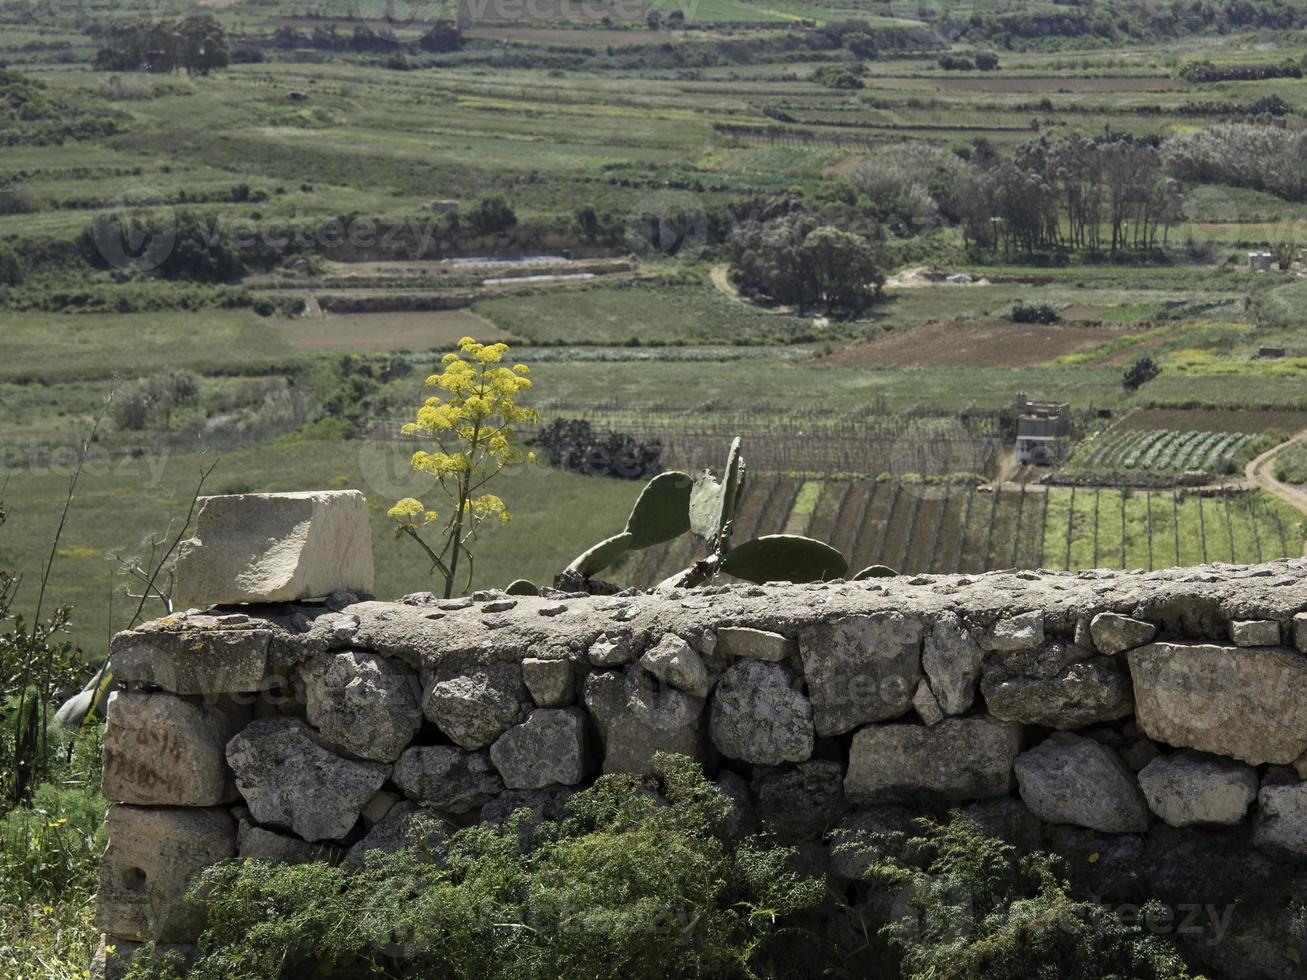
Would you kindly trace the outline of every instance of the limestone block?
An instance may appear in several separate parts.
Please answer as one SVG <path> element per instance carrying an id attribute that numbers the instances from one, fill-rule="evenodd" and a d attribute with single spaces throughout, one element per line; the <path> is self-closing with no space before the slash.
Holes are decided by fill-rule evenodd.
<path id="1" fill-rule="evenodd" d="M 1133 650 L 1127 655 L 1133 680 L 1138 724 L 1149 737 L 1179 747 L 1187 747 L 1252 763 L 1292 764 L 1307 748 L 1307 657 L 1285 648 L 1237 648 L 1217 645 L 1161 642 Z"/>
<path id="2" fill-rule="evenodd" d="M 990 713 L 997 718 L 1059 729 L 1074 729 L 1127 716 L 1133 708 L 1131 683 L 1117 660 L 1107 656 L 1094 656 L 1072 644 L 1053 642 L 1033 651 L 994 655 L 984 665 L 981 690 Z"/>
<path id="3" fill-rule="evenodd" d="M 623 666 L 635 661 L 635 653 L 631 646 L 629 638 L 623 635 L 610 635 L 605 633 L 600 635 L 589 647 L 588 655 L 591 665 L 602 668 Z"/>
<path id="4" fill-rule="evenodd" d="M 795 640 L 773 632 L 744 627 L 721 627 L 716 630 L 717 646 L 716 651 L 719 655 L 768 661 L 779 662 L 798 654 L 798 645 Z"/>
<path id="5" fill-rule="evenodd" d="M 337 863 L 342 855 L 340 849 L 329 844 L 308 842 L 295 837 L 245 823 L 239 827 L 237 841 L 238 854 L 241 858 L 275 863 L 296 864 L 316 862 Z"/>
<path id="6" fill-rule="evenodd" d="M 357 868 L 364 864 L 371 853 L 389 855 L 405 850 L 413 850 L 420 854 L 438 846 L 454 829 L 452 824 L 428 810 L 423 809 L 408 801 L 403 801 L 396 806 L 362 838 L 349 849 L 345 858 L 347 865 Z"/>
<path id="7" fill-rule="evenodd" d="M 584 693 L 585 705 L 596 724 L 604 750 L 603 772 L 652 773 L 652 756 L 658 752 L 674 752 L 704 761 L 707 754 L 706 726 L 703 712 L 704 700 L 658 683 L 643 670 L 633 668 L 623 671 L 598 671 L 587 676 Z"/>
<path id="8" fill-rule="evenodd" d="M 1238 647 L 1253 647 L 1278 646 L 1280 642 L 1280 632 L 1278 620 L 1247 620 L 1245 621 L 1231 621 L 1230 626 L 1230 633 L 1233 643 Z"/>
<path id="9" fill-rule="evenodd" d="M 896 612 L 865 616 L 847 616 L 801 629 L 799 643 L 818 735 L 825 737 L 845 733 L 865 723 L 896 718 L 909 711 L 921 675 L 922 626 L 916 619 Z"/>
<path id="10" fill-rule="evenodd" d="M 555 784 L 572 786 L 581 782 L 588 774 L 589 741 L 588 718 L 579 708 L 534 709 L 523 724 L 512 727 L 495 741 L 490 748 L 490 757 L 508 789 L 538 789 Z"/>
<path id="11" fill-rule="evenodd" d="M 293 601 L 339 593 L 372 593 L 374 577 L 372 546 L 366 499 L 360 492 L 351 490 L 217 496 L 202 498 L 195 538 L 183 543 L 178 552 L 175 603 L 180 608 L 226 604 Z"/>
<path id="12" fill-rule="evenodd" d="M 989 652 L 1006 653 L 1016 653 L 1038 650 L 1045 642 L 1044 610 L 1037 610 L 1001 619 L 981 635 L 980 646 Z"/>
<path id="13" fill-rule="evenodd" d="M 1258 798 L 1258 817 L 1254 830 L 1253 842 L 1256 846 L 1269 852 L 1298 858 L 1307 857 L 1307 782 L 1262 786 Z"/>
<path id="14" fill-rule="evenodd" d="M 361 758 L 392 763 L 419 731 L 422 723 L 422 713 L 419 703 L 419 685 L 415 674 L 394 660 L 361 651 L 345 651 L 319 657 L 302 671 L 306 696 L 307 719 L 321 734 L 325 741 Z"/>
<path id="15" fill-rule="evenodd" d="M 1006 795 L 1012 787 L 1012 764 L 1021 748 L 1022 729 L 1019 724 L 984 717 L 948 718 L 931 727 L 915 724 L 891 724 L 867 726 L 854 734 L 844 788 L 849 802 L 868 805 L 892 802 L 952 802 Z"/>
<path id="16" fill-rule="evenodd" d="M 1090 623 L 1090 633 L 1095 648 L 1104 655 L 1113 656 L 1143 645 L 1150 643 L 1156 635 L 1157 629 L 1153 624 L 1116 613 L 1105 612 L 1094 616 Z"/>
<path id="17" fill-rule="evenodd" d="M 1249 766 L 1219 757 L 1184 751 L 1169 755 L 1158 755 L 1139 772 L 1139 782 L 1152 811 L 1169 825 L 1179 827 L 1201 824 L 1234 825 L 1241 822 L 1253 800 L 1257 797 L 1259 785 L 1256 771 Z"/>
<path id="18" fill-rule="evenodd" d="M 1046 822 L 1071 824 L 1109 833 L 1142 832 L 1148 830 L 1148 809 L 1135 777 L 1114 750 L 1094 740 L 1066 732 L 1056 732 L 1041 744 L 1017 757 L 1014 766 L 1022 800 L 1035 815 Z"/>
<path id="19" fill-rule="evenodd" d="M 473 750 L 486 747 L 512 726 L 521 722 L 534 704 L 524 682 L 522 668 L 517 664 L 489 664 L 481 667 L 443 673 L 432 679 L 423 699 L 423 712 L 449 738 L 463 748 Z"/>
<path id="20" fill-rule="evenodd" d="M 754 780 L 758 817 L 763 829 L 774 834 L 783 842 L 820 838 L 824 831 L 838 822 L 847 810 L 843 789 L 843 768 L 839 760 L 813 759 L 797 765 L 758 770 Z"/>
<path id="21" fill-rule="evenodd" d="M 96 924 L 113 936 L 139 941 L 186 942 L 195 939 L 202 929 L 205 911 L 201 904 L 184 900 L 189 885 L 203 869 L 236 854 L 236 827 L 226 808 L 147 808 L 114 804 L 109 810 L 104 823 L 110 843 L 101 861 L 96 902 Z"/>
<path id="22" fill-rule="evenodd" d="M 740 660 L 726 671 L 715 691 L 711 713 L 711 735 L 714 745 L 727 757 L 755 764 L 776 765 L 787 762 L 803 762 L 811 756 L 814 742 L 813 706 L 800 689 L 792 673 L 783 665 L 756 660 Z"/>
<path id="23" fill-rule="evenodd" d="M 656 645 L 643 654 L 639 662 L 642 668 L 663 682 L 697 697 L 706 697 L 712 685 L 709 673 L 702 659 L 685 640 L 673 634 L 668 634 Z"/>
<path id="24" fill-rule="evenodd" d="M 523 680 L 536 705 L 540 707 L 563 707 L 573 703 L 575 696 L 573 667 L 570 660 L 563 658 L 547 659 L 527 658 L 522 661 Z"/>
<path id="25" fill-rule="evenodd" d="M 238 799 L 234 778 L 225 758 L 225 746 L 249 718 L 249 710 L 226 709 L 169 693 L 120 690 L 109 695 L 103 749 L 102 790 L 106 798 L 117 803 L 206 807 Z"/>
<path id="26" fill-rule="evenodd" d="M 913 699 L 914 708 L 921 719 L 928 726 L 936 724 L 945 717 L 927 681 L 923 679 L 919 683 Z"/>
<path id="27" fill-rule="evenodd" d="M 302 720 L 291 718 L 269 718 L 253 722 L 227 744 L 227 758 L 236 776 L 238 788 L 257 824 L 289 829 L 307 841 L 333 840 L 345 837 L 358 820 L 362 810 L 391 773 L 390 765 L 344 757 L 325 746 L 316 732 Z"/>
<path id="28" fill-rule="evenodd" d="M 225 693 L 258 692 L 265 681 L 271 632 L 263 629 L 211 629 L 174 631 L 141 630 L 118 633 L 110 643 L 111 665 L 116 679 L 123 683 L 149 684 L 177 694 L 212 696 Z"/>
<path id="29" fill-rule="evenodd" d="M 466 751 L 453 746 L 440 745 L 436 746 L 412 746 L 402 754 L 394 769 L 394 782 L 411 800 L 439 811 L 451 813 L 464 813 L 478 808 L 505 790 L 503 781 L 493 766 L 488 751 Z"/>
<path id="30" fill-rule="evenodd" d="M 933 623 L 924 640 L 922 659 L 923 668 L 940 709 L 946 716 L 965 713 L 973 704 L 984 655 L 976 641 L 954 613 L 948 612 L 939 616 Z"/>

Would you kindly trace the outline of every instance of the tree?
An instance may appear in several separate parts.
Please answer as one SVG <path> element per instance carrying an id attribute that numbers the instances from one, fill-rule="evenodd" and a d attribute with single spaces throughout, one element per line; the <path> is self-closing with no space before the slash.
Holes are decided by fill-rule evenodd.
<path id="1" fill-rule="evenodd" d="M 472 231 L 478 236 L 501 234 L 517 224 L 517 217 L 513 208 L 503 196 L 495 194 L 482 198 L 467 216 L 468 223 Z"/>
<path id="2" fill-rule="evenodd" d="M 419 45 L 423 50 L 433 53 L 445 53 L 460 50 L 463 46 L 463 35 L 454 22 L 441 20 L 436 22 L 428 32 L 419 39 Z"/>
<path id="3" fill-rule="evenodd" d="M 973 60 L 977 69 L 984 71 L 990 71 L 999 68 L 999 58 L 993 51 L 985 50 L 976 53 Z"/>
<path id="4" fill-rule="evenodd" d="M 1143 385 L 1157 377 L 1160 373 L 1160 368 L 1152 358 L 1147 355 L 1136 360 L 1126 372 L 1123 377 L 1123 387 L 1128 391 L 1136 391 Z"/>
<path id="5" fill-rule="evenodd" d="M 22 258 L 11 245 L 0 243 L 0 286 L 20 286 L 26 278 L 26 265 Z"/>
<path id="6" fill-rule="evenodd" d="M 458 351 L 444 355 L 442 371 L 427 378 L 427 385 L 446 394 L 429 398 L 417 412 L 415 422 L 404 426 L 404 435 L 430 437 L 437 452 L 415 451 L 410 464 L 415 471 L 432 477 L 452 506 L 444 518 L 416 498 L 404 498 L 387 512 L 396 523 L 396 533 L 418 543 L 444 581 L 444 597 L 453 596 L 461 557 L 466 556 L 470 565 L 467 580 L 470 585 L 472 554 L 469 545 L 483 521 L 494 519 L 506 524 L 511 518 L 502 498 L 480 491 L 503 470 L 535 460 L 535 454 L 518 446 L 516 425 L 536 423 L 540 419 L 536 410 L 518 405 L 518 397 L 533 388 L 525 365 L 499 366 L 509 346 L 502 343 L 484 345 L 467 336 L 459 342 Z M 420 532 L 433 525 L 439 529 L 435 546 L 428 544 Z"/>
<path id="7" fill-rule="evenodd" d="M 178 28 L 179 42 L 179 62 L 188 74 L 206 76 L 215 68 L 225 68 L 229 64 L 230 54 L 225 33 L 221 25 L 212 14 L 198 13 L 187 16 L 182 20 Z"/>
<path id="8" fill-rule="evenodd" d="M 799 250 L 807 278 L 819 300 L 825 303 L 827 314 L 838 308 L 854 314 L 860 313 L 872 303 L 885 279 L 878 266 L 875 253 L 869 244 L 859 236 L 831 226 L 824 226 L 816 229 L 806 236 Z"/>

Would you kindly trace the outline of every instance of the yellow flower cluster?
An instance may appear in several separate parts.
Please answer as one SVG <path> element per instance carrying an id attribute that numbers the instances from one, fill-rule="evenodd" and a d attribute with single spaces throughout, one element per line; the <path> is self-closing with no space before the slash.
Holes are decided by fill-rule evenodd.
<path id="1" fill-rule="evenodd" d="M 536 455 L 520 447 L 514 426 L 538 422 L 538 412 L 516 401 L 533 388 L 526 365 L 503 366 L 502 362 L 509 347 L 504 343 L 482 344 L 467 336 L 458 342 L 458 351 L 444 355 L 440 370 L 426 379 L 427 386 L 442 392 L 427 398 L 416 413 L 415 420 L 404 427 L 404 435 L 430 438 L 436 446 L 414 452 L 410 464 L 415 471 L 433 476 L 454 507 L 442 525 L 443 546 L 433 549 L 422 542 L 435 566 L 451 580 L 460 550 L 468 555 L 467 542 L 476 536 L 477 526 L 488 519 L 506 523 L 512 518 L 503 500 L 494 494 L 480 494 L 479 490 L 505 468 L 533 461 Z M 440 520 L 438 514 L 416 498 L 404 498 L 388 511 L 399 533 L 417 537 L 417 531 Z"/>

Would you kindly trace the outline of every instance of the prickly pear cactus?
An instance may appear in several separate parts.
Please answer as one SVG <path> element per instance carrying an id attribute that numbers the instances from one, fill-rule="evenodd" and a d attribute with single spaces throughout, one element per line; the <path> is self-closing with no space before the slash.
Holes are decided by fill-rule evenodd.
<path id="1" fill-rule="evenodd" d="M 673 539 L 691 529 L 689 513 L 693 480 L 687 473 L 670 471 L 658 475 L 648 482 L 642 491 L 628 519 L 625 530 L 631 535 L 629 549 L 636 550 L 647 548 Z"/>
<path id="2" fill-rule="evenodd" d="M 735 577 L 760 584 L 771 581 L 808 582 L 841 578 L 847 573 L 847 562 L 840 552 L 828 545 L 810 538 L 797 535 L 776 534 L 763 536 L 744 543 L 727 553 L 722 559 L 720 570 Z"/>
<path id="3" fill-rule="evenodd" d="M 895 570 L 882 564 L 876 564 L 863 569 L 853 576 L 854 581 L 883 577 L 896 577 L 899 573 Z"/>
<path id="4" fill-rule="evenodd" d="M 711 471 L 705 470 L 695 483 L 690 496 L 689 515 L 691 529 L 706 540 L 710 549 L 717 551 L 724 550 L 733 529 L 734 516 L 745 485 L 745 465 L 740 452 L 740 440 L 737 436 L 731 445 L 722 479 L 718 481 Z"/>
<path id="5" fill-rule="evenodd" d="M 598 543 L 579 556 L 565 569 L 565 573 L 577 574 L 583 579 L 588 579 L 597 572 L 611 565 L 629 550 L 633 535 L 629 532 L 624 532 Z"/>

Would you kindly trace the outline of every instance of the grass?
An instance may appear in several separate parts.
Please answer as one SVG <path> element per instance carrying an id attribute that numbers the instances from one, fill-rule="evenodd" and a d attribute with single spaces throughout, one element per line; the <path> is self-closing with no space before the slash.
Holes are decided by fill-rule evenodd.
<path id="1" fill-rule="evenodd" d="M 184 513 L 202 460 L 196 455 L 175 454 L 130 461 L 85 473 L 51 581 L 51 594 L 74 606 L 74 638 L 94 657 L 102 653 L 114 628 L 120 628 L 130 611 L 107 553 L 138 554 L 147 535 L 163 531 Z M 413 543 L 394 539 L 385 511 L 393 501 L 428 489 L 408 471 L 410 446 L 392 443 L 284 441 L 224 454 L 206 492 L 266 492 L 327 488 L 358 488 L 368 496 L 377 570 L 376 595 L 390 599 L 434 585 L 426 561 Z M 473 588 L 502 587 L 520 576 L 546 583 L 582 550 L 620 530 L 640 489 L 636 482 L 573 475 L 544 468 L 510 470 L 491 488 L 504 498 L 515 519 L 508 525 L 486 528 L 477 547 Z M 47 546 L 67 479 L 65 472 L 12 473 L 4 494 L 11 516 L 0 539 L 0 557 L 30 569 Z M 18 608 L 25 611 L 34 599 L 35 576 L 29 576 L 20 592 Z M 439 510 L 441 503 L 432 497 L 427 502 Z"/>
<path id="2" fill-rule="evenodd" d="M 124 315 L 102 314 L 68 315 L 14 314 L 5 315 L 5 356 L 0 363 L 0 381 L 43 384 L 105 377 L 115 372 L 135 376 L 183 368 L 205 373 L 266 373 L 295 362 L 300 356 L 276 331 L 270 322 L 248 311 L 204 310 L 200 311 Z"/>

